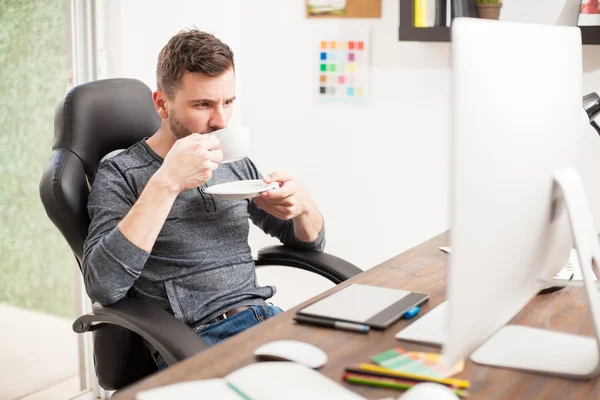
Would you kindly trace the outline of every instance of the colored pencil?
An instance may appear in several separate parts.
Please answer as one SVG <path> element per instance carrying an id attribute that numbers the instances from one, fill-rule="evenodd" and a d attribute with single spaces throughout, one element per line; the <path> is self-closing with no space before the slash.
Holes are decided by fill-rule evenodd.
<path id="1" fill-rule="evenodd" d="M 380 378 L 391 379 L 402 382 L 406 383 L 415 384 L 423 381 L 422 377 L 419 377 L 419 379 L 410 378 L 406 377 L 400 377 L 396 375 L 392 375 L 387 373 L 369 371 L 357 368 L 353 368 L 349 367 L 350 368 L 345 368 L 345 372 L 350 374 L 357 375 L 362 375 L 368 378 L 374 377 L 375 378 Z M 457 387 L 452 385 L 444 384 L 444 385 L 448 386 L 453 389 L 457 389 Z"/>
<path id="2" fill-rule="evenodd" d="M 459 379 L 451 378 L 445 378 L 439 379 L 431 377 L 398 371 L 393 370 L 386 368 L 374 365 L 368 364 L 361 364 L 360 369 L 373 372 L 378 372 L 386 374 L 403 378 L 416 380 L 421 381 L 428 381 L 445 384 L 446 385 L 463 389 L 468 389 L 470 385 L 469 381 Z"/>
<path id="3" fill-rule="evenodd" d="M 361 376 L 356 374 L 347 374 L 349 373 L 343 375 L 343 379 L 347 382 L 372 386 L 377 386 L 395 389 L 408 390 L 416 384 L 415 382 L 409 382 L 397 381 L 390 379 Z"/>
<path id="4" fill-rule="evenodd" d="M 407 390 L 419 383 L 415 382 L 405 381 L 387 378 L 373 377 L 369 377 L 362 375 L 347 373 L 343 375 L 343 379 L 349 383 L 360 384 L 364 385 L 381 387 L 393 389 Z M 468 397 L 469 393 L 464 390 L 454 389 L 450 388 L 454 393 L 462 397 Z"/>
<path id="5" fill-rule="evenodd" d="M 423 381 L 420 379 L 414 379 L 406 377 L 399 377 L 399 376 L 381 372 L 370 371 L 362 369 L 356 368 L 346 368 L 345 371 L 347 373 L 356 374 L 360 374 L 373 377 L 387 378 L 392 379 L 401 380 L 409 382 L 413 382 L 413 383 Z"/>
<path id="6" fill-rule="evenodd" d="M 390 377 L 374 375 L 369 374 L 362 371 L 356 372 L 350 371 L 347 369 L 344 375 L 352 376 L 360 378 L 376 380 L 388 380 L 400 384 L 409 386 L 413 386 L 420 382 L 412 380 L 403 379 L 396 377 Z"/>

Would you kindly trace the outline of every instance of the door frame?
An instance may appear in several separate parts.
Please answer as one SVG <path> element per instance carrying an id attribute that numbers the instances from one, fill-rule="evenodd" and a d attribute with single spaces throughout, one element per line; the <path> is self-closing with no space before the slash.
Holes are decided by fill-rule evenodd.
<path id="1" fill-rule="evenodd" d="M 69 71 L 68 90 L 80 84 L 100 79 L 98 71 L 99 50 L 99 39 L 104 35 L 98 35 L 98 29 L 104 29 L 103 20 L 105 1 L 83 0 L 65 0 L 66 4 L 68 25 L 67 32 L 68 67 Z M 92 332 L 78 334 L 79 372 L 81 392 L 70 399 L 74 400 L 109 399 L 112 393 L 100 388 L 94 369 Z M 87 294 L 80 269 L 76 260 L 73 265 L 76 298 L 75 311 L 77 317 L 92 312 L 92 303 Z"/>

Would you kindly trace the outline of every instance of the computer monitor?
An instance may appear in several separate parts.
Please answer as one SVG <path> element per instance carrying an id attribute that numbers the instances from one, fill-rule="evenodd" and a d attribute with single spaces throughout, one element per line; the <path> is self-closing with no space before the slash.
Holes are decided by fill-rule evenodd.
<path id="1" fill-rule="evenodd" d="M 598 369 L 598 346 L 595 338 L 575 338 L 553 332 L 510 326 L 503 327 L 541 290 L 544 279 L 548 280 L 567 263 L 573 241 L 570 221 L 560 189 L 555 183 L 557 172 L 577 165 L 580 137 L 587 124 L 582 105 L 582 47 L 580 30 L 575 27 L 529 24 L 458 17 L 452 24 L 452 132 L 450 166 L 450 242 L 452 249 L 448 270 L 448 287 L 447 341 L 443 349 L 444 358 L 451 364 L 473 353 L 471 359 L 483 364 L 576 377 L 592 376 Z M 569 354 L 558 363 L 554 358 L 561 349 Z M 588 353 L 585 360 L 573 357 L 577 352 Z M 585 206 L 577 211 L 586 212 Z"/>

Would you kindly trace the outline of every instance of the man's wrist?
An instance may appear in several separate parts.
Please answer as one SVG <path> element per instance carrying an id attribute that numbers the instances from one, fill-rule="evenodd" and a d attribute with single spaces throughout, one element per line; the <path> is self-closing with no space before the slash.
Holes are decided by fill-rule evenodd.
<path id="1" fill-rule="evenodd" d="M 319 217 L 320 213 L 314 202 L 310 202 L 309 204 L 304 205 L 302 212 L 293 220 L 302 220 L 309 221 Z"/>
<path id="2" fill-rule="evenodd" d="M 180 185 L 174 182 L 166 176 L 166 175 L 160 168 L 151 178 L 148 184 L 153 186 L 157 190 L 167 193 L 169 195 L 177 196 L 181 192 Z"/>
<path id="3" fill-rule="evenodd" d="M 304 214 L 309 218 L 319 214 L 319 211 L 313 201 L 310 204 L 306 205 L 304 210 L 302 214 Z"/>
<path id="4" fill-rule="evenodd" d="M 306 206 L 304 211 L 295 218 L 293 219 L 294 231 L 296 237 L 301 241 L 307 243 L 314 242 L 317 238 L 323 227 L 323 218 L 321 214 L 314 203 Z"/>

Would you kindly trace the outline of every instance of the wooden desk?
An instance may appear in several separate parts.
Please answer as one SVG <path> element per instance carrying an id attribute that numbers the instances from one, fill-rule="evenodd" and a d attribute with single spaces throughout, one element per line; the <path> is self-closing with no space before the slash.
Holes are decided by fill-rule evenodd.
<path id="1" fill-rule="evenodd" d="M 243 366 L 255 362 L 251 352 L 266 342 L 282 339 L 295 339 L 311 343 L 320 347 L 328 354 L 329 362 L 319 371 L 339 382 L 344 368 L 368 362 L 372 355 L 400 345 L 406 349 L 436 351 L 435 348 L 413 345 L 395 340 L 394 335 L 409 323 L 403 319 L 384 331 L 371 330 L 367 335 L 363 334 L 297 325 L 292 319 L 296 309 L 352 283 L 362 283 L 429 293 L 432 299 L 422 309 L 421 315 L 443 301 L 448 256 L 437 248 L 447 245 L 448 234 L 444 233 L 405 252 L 300 305 L 187 360 L 152 376 L 119 393 L 114 399 L 133 399 L 138 391 L 181 381 L 221 377 Z M 589 381 L 577 381 L 479 366 L 468 360 L 465 370 L 457 376 L 472 381 L 472 399 L 513 399 L 600 399 L 600 379 Z M 583 288 L 568 288 L 555 293 L 536 297 L 513 319 L 512 323 L 547 328 L 572 333 L 591 335 L 592 330 Z M 404 392 L 341 383 L 369 399 L 379 399 L 389 396 L 396 398 Z"/>

